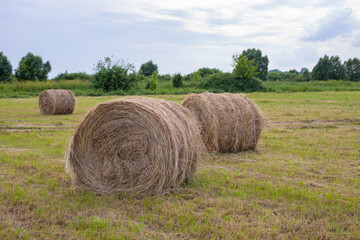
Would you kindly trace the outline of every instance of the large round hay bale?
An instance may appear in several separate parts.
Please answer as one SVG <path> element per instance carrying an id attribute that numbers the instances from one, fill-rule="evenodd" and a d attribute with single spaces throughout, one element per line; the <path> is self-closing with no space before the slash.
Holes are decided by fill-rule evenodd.
<path id="1" fill-rule="evenodd" d="M 225 93 L 221 94 L 207 93 L 200 94 L 191 94 L 183 101 L 182 105 L 190 110 L 199 123 L 201 130 L 202 138 L 208 151 L 213 152 L 236 152 L 255 149 L 263 126 L 263 115 L 254 102 L 242 94 L 235 94 Z"/>
<path id="2" fill-rule="evenodd" d="M 205 150 L 197 123 L 188 110 L 173 102 L 159 99 L 140 97 L 128 97 L 120 99 L 101 103 L 88 112 L 76 130 L 66 155 L 67 170 L 71 175 L 75 186 L 91 190 L 100 193 L 122 192 L 134 194 L 156 194 L 165 192 L 183 183 L 186 179 L 190 179 L 194 176 L 199 158 L 204 154 Z"/>
<path id="3" fill-rule="evenodd" d="M 57 90 L 52 89 L 48 90 L 44 90 L 39 96 L 39 107 L 41 114 L 72 114 L 74 110 L 75 100 L 75 96 L 73 92 L 69 90 Z"/>

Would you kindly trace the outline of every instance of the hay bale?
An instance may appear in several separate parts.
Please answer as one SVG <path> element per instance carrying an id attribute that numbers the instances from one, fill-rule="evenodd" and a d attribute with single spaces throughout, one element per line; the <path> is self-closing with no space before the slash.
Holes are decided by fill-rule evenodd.
<path id="1" fill-rule="evenodd" d="M 188 110 L 173 102 L 159 99 L 140 97 L 127 97 L 120 99 L 101 103 L 88 112 L 74 134 L 66 155 L 67 170 L 71 175 L 75 186 L 91 190 L 100 193 L 122 192 L 134 194 L 156 194 L 165 192 L 174 187 L 178 186 L 194 176 L 199 158 L 204 154 L 205 150 L 196 121 Z"/>
<path id="2" fill-rule="evenodd" d="M 51 89 L 49 90 L 44 90 L 39 96 L 39 107 L 41 114 L 52 114 L 50 115 L 59 114 L 72 114 L 74 110 L 75 100 L 75 96 L 73 92 L 69 90 L 57 90 Z"/>
<path id="3" fill-rule="evenodd" d="M 237 152 L 247 150 L 255 150 L 263 125 L 263 115 L 254 102 L 242 94 L 235 94 L 225 93 L 221 94 L 207 93 L 203 93 L 201 94 L 191 94 L 183 101 L 182 105 L 190 110 L 195 118 L 196 118 L 201 128 L 201 135 L 206 147 L 209 152 Z"/>

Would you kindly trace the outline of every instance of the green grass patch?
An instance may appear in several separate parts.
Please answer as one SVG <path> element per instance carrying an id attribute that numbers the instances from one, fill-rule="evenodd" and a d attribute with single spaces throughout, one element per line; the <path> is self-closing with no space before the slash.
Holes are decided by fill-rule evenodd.
<path id="1" fill-rule="evenodd" d="M 210 154 L 199 163 L 196 179 L 166 195 L 139 197 L 124 194 L 98 195 L 91 192 L 73 188 L 70 177 L 65 172 L 64 154 L 77 125 L 87 111 L 100 102 L 118 98 L 120 96 L 86 97 L 77 97 L 75 110 L 72 115 L 54 116 L 41 115 L 38 109 L 36 97 L 18 99 L 0 98 L 0 239 L 285 239 L 357 239 L 360 232 L 360 137 L 359 113 L 360 109 L 360 91 L 333 92 L 259 93 L 246 94 L 257 103 L 266 116 L 267 124 L 260 139 L 258 151 L 227 154 Z M 181 103 L 185 95 L 154 96 Z"/>
<path id="2" fill-rule="evenodd" d="M 120 96 L 127 95 L 174 95 L 205 92 L 210 90 L 201 88 L 196 84 L 192 82 L 183 81 L 183 87 L 174 88 L 171 81 L 159 81 L 157 88 L 154 90 L 146 89 L 147 80 L 139 82 L 137 86 L 130 90 L 126 91 L 121 90 L 117 91 L 105 92 L 99 89 L 95 89 L 92 85 L 90 81 L 76 79 L 74 80 L 58 80 L 60 81 L 50 80 L 45 82 L 35 81 L 17 81 L 9 83 L 0 83 L 0 98 L 24 98 L 38 96 L 43 90 L 50 89 L 65 89 L 72 90 L 76 96 L 112 96 L 116 95 Z M 267 81 L 263 83 L 268 92 L 308 92 L 331 91 L 360 91 L 360 82 L 340 81 L 330 80 L 328 81 L 294 82 L 274 81 Z M 222 90 L 215 90 L 210 91 L 223 92 Z"/>
<path id="3" fill-rule="evenodd" d="M 360 91 L 360 82 L 356 82 L 336 80 L 329 80 L 327 81 L 321 81 L 299 82 L 276 81 L 268 81 L 264 82 L 264 86 L 268 89 L 269 92 L 306 92 L 329 91 Z"/>

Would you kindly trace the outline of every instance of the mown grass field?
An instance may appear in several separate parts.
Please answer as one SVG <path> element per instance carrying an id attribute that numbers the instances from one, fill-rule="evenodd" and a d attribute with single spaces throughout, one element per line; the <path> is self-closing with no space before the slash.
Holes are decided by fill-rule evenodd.
<path id="1" fill-rule="evenodd" d="M 96 104 L 117 96 L 97 97 L 78 97 L 74 115 L 46 116 L 40 114 L 37 105 L 37 98 L 17 99 L 0 99 L 0 239 L 360 239 L 360 92 L 351 91 L 346 92 L 280 93 L 258 93 L 248 94 L 261 108 L 267 119 L 267 125 L 263 132 L 258 152 L 247 152 L 232 154 L 211 154 L 200 162 L 195 180 L 167 195 L 142 197 L 122 195 L 96 195 L 90 192 L 75 190 L 71 187 L 71 181 L 64 168 L 64 153 L 76 126 L 84 114 Z M 184 99 L 184 95 L 156 96 L 180 103 Z"/>

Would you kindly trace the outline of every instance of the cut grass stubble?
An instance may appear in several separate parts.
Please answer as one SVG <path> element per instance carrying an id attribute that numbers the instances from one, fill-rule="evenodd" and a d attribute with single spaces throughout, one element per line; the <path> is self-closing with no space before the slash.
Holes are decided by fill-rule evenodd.
<path id="1" fill-rule="evenodd" d="M 72 189 L 70 177 L 65 173 L 64 152 L 78 123 L 86 112 L 96 104 L 117 97 L 77 98 L 77 107 L 73 115 L 61 116 L 45 116 L 38 113 L 36 98 L 22 99 L 0 99 L 0 239 L 32 239 L 47 238 L 83 239 L 96 238 L 119 239 L 173 239 L 186 238 L 204 239 L 269 238 L 316 239 L 320 238 L 335 239 L 357 239 L 360 232 L 360 172 L 359 139 L 360 129 L 358 113 L 360 109 L 360 94 L 356 92 L 325 92 L 321 93 L 309 93 L 283 94 L 263 93 L 247 94 L 263 111 L 268 121 L 258 145 L 259 152 L 247 152 L 232 154 L 211 154 L 198 164 L 197 177 L 184 186 L 174 189 L 173 193 L 162 196 L 137 197 L 121 194 L 99 195 L 86 191 Z M 164 96 L 163 98 L 181 103 L 185 96 Z"/>

